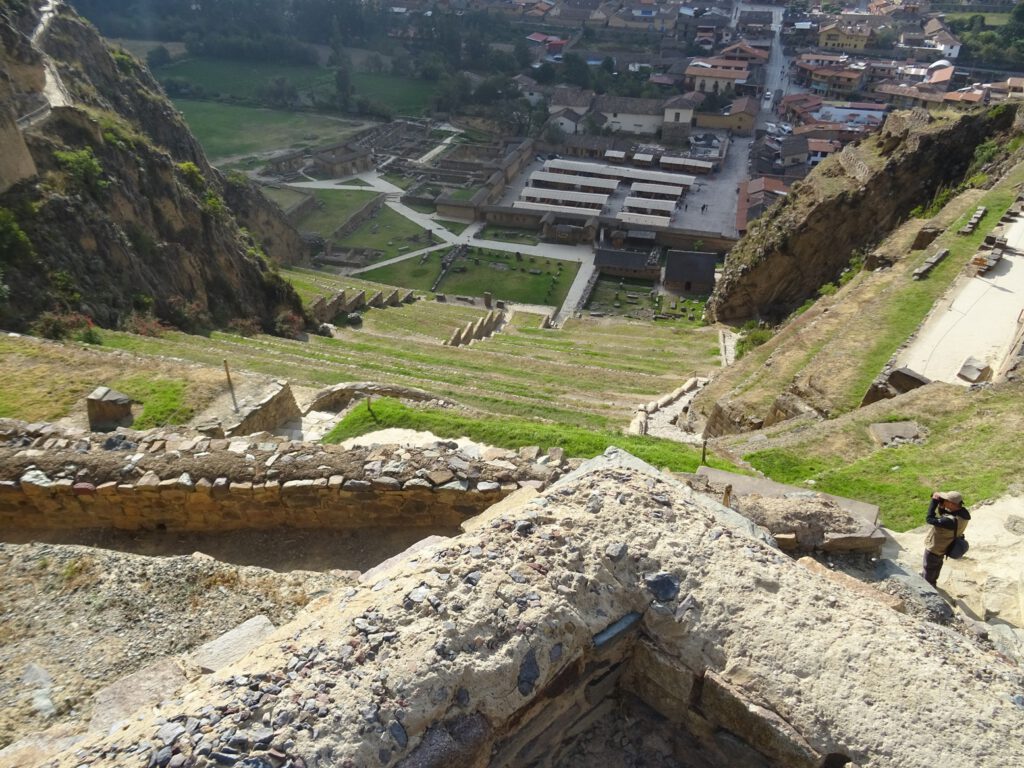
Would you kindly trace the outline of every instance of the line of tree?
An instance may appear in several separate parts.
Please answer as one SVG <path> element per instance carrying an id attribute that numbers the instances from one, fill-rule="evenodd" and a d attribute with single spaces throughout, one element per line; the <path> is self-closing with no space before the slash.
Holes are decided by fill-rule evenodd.
<path id="1" fill-rule="evenodd" d="M 961 39 L 962 47 L 958 61 L 981 66 L 1008 67 L 1024 67 L 1024 4 L 1019 3 L 1013 7 L 1006 25 L 999 26 L 988 26 L 984 14 L 975 14 L 963 19 L 954 19 L 949 22 L 950 29 Z"/>

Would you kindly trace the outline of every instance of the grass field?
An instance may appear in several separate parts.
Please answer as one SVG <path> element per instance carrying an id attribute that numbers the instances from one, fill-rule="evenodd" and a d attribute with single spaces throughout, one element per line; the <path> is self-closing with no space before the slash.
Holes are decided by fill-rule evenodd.
<path id="1" fill-rule="evenodd" d="M 300 230 L 314 232 L 328 237 L 357 211 L 376 197 L 376 193 L 350 190 L 318 190 L 313 191 L 318 202 L 317 208 L 300 218 L 297 225 Z"/>
<path id="2" fill-rule="evenodd" d="M 264 195 L 286 211 L 306 198 L 307 194 L 285 187 L 275 187 L 265 186 L 260 188 Z"/>
<path id="3" fill-rule="evenodd" d="M 636 406 L 672 390 L 695 371 L 706 373 L 718 367 L 716 329 L 689 328 L 677 323 L 652 324 L 609 319 L 569 321 L 563 329 L 541 330 L 539 316 L 516 312 L 500 333 L 468 348 L 442 345 L 454 329 L 484 315 L 482 309 L 422 300 L 404 306 L 365 310 L 361 327 L 339 329 L 336 338 L 311 337 L 305 342 L 262 336 L 247 338 L 217 331 L 204 338 L 171 331 L 157 338 L 103 330 L 103 345 L 94 354 L 116 349 L 160 357 L 142 360 L 174 359 L 175 370 L 192 371 L 179 361 L 203 363 L 222 379 L 222 360 L 229 359 L 233 369 L 287 378 L 297 385 L 320 387 L 343 381 L 380 381 L 423 388 L 471 408 L 482 418 L 513 416 L 602 431 L 627 425 Z M 307 269 L 281 270 L 305 301 L 342 290 L 390 290 L 384 285 Z M 32 391 L 27 380 L 11 381 L 12 390 L 24 398 Z M 82 389 L 103 379 L 82 375 Z M 120 358 L 110 357 L 110 366 L 127 368 Z M 51 407 L 52 394 L 40 399 L 40 407 Z M 38 377 L 42 381 L 56 378 L 51 369 Z M 19 372 L 26 366 L 16 357 L 11 364 Z M 59 352 L 67 347 L 52 345 Z"/>
<path id="4" fill-rule="evenodd" d="M 513 230 L 487 225 L 480 231 L 480 238 L 520 244 L 536 245 L 541 241 L 537 234 L 526 230 Z"/>
<path id="5" fill-rule="evenodd" d="M 984 16 L 986 27 L 997 27 L 1006 25 L 1010 18 L 1010 13 L 988 12 L 943 12 L 947 21 L 962 20 L 967 20 L 976 15 Z"/>
<path id="6" fill-rule="evenodd" d="M 427 247 L 429 243 L 426 237 L 426 230 L 384 205 L 377 216 L 367 220 L 349 235 L 337 242 L 344 246 L 378 249 L 384 253 L 383 258 L 391 258 L 419 248 Z M 367 193 L 349 191 L 348 194 L 363 195 Z"/>
<path id="7" fill-rule="evenodd" d="M 447 220 L 438 219 L 437 223 L 444 227 L 448 231 L 456 235 L 460 235 L 474 222 Z"/>
<path id="8" fill-rule="evenodd" d="M 602 276 L 597 281 L 586 307 L 590 311 L 599 311 L 611 314 L 635 317 L 645 313 L 649 315 L 657 311 L 658 304 L 650 295 L 654 287 L 653 281 L 648 281 L 607 276 Z"/>
<path id="9" fill-rule="evenodd" d="M 201 86 L 207 97 L 228 96 L 243 100 L 255 100 L 260 90 L 266 87 L 274 78 L 283 77 L 292 83 L 300 93 L 328 96 L 334 91 L 334 77 L 332 71 L 314 66 L 285 65 L 266 62 L 242 61 L 196 57 L 192 57 L 172 62 L 160 68 L 154 73 L 159 80 L 163 81 L 169 78 L 180 78 L 195 86 Z"/>
<path id="10" fill-rule="evenodd" d="M 353 73 L 352 82 L 357 94 L 389 106 L 399 115 L 412 115 L 417 116 L 423 114 L 431 101 L 437 88 L 436 83 L 389 75 L 361 73 Z"/>
<path id="11" fill-rule="evenodd" d="M 175 105 L 183 114 L 187 123 L 213 161 L 241 155 L 325 145 L 341 141 L 360 127 L 360 123 L 328 116 L 191 100 L 176 100 Z"/>
<path id="12" fill-rule="evenodd" d="M 439 286 L 438 291 L 451 294 L 481 296 L 488 291 L 497 299 L 530 304 L 560 306 L 578 270 L 576 263 L 529 257 L 518 263 L 513 254 L 475 247 L 470 249 L 469 258 L 459 259 Z M 427 254 L 427 259 L 415 258 L 376 269 L 363 275 L 368 279 L 428 292 L 440 272 L 442 251 Z"/>

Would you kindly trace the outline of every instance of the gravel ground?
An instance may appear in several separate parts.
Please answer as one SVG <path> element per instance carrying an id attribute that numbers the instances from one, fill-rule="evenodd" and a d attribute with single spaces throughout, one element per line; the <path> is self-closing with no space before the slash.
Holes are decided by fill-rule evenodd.
<path id="1" fill-rule="evenodd" d="M 90 697 L 96 691 L 159 658 L 189 651 L 256 615 L 265 614 L 276 626 L 291 620 L 310 599 L 353 582 L 355 573 L 346 571 L 277 573 L 263 568 L 230 566 L 203 555 L 172 557 L 148 557 L 68 545 L 0 543 L 0 746 L 57 723 L 86 724 L 90 716 Z M 53 684 L 41 682 L 39 669 Z"/>

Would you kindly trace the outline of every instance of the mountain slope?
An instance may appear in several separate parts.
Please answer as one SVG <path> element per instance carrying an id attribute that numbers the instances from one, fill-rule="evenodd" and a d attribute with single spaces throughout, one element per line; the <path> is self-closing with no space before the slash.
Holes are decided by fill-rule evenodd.
<path id="1" fill-rule="evenodd" d="M 0 306 L 0 325 L 20 331 L 43 311 L 82 312 L 103 326 L 116 326 L 135 313 L 151 312 L 162 320 L 189 329 L 226 324 L 237 318 L 252 318 L 271 331 L 280 312 L 302 313 L 297 295 L 274 273 L 273 262 L 292 263 L 303 257 L 301 240 L 276 209 L 242 179 L 227 180 L 211 168 L 198 144 L 146 68 L 124 52 L 111 50 L 88 23 L 62 5 L 47 23 L 33 28 L 39 16 L 24 4 L 13 3 L 0 13 L 4 51 L 0 54 L 1 114 L 20 116 L 20 136 L 37 173 L 8 171 L 3 178 L 12 185 L 0 197 L 0 242 L 20 242 L 20 248 L 0 248 L 0 268 L 10 289 L 7 303 Z"/>

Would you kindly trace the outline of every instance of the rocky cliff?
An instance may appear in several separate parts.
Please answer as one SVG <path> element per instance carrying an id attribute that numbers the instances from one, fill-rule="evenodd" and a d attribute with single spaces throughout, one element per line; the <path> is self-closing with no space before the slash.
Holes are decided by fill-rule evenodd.
<path id="1" fill-rule="evenodd" d="M 960 183 L 970 166 L 977 146 L 1012 127 L 1017 107 L 1009 104 L 966 114 L 943 113 L 937 116 L 920 111 L 891 113 L 882 131 L 822 163 L 809 178 L 795 185 L 786 200 L 753 223 L 747 235 L 729 252 L 724 271 L 706 310 L 712 320 L 729 322 L 758 317 L 773 320 L 786 316 L 828 282 L 834 281 L 849 263 L 855 251 L 869 247 L 906 217 L 915 206 L 927 204 L 939 189 Z"/>
<path id="2" fill-rule="evenodd" d="M 21 329 L 46 310 L 83 312 L 103 326 L 117 326 L 134 312 L 152 312 L 160 319 L 183 327 L 225 324 L 236 318 L 253 318 L 266 330 L 273 330 L 275 317 L 283 311 L 302 311 L 297 295 L 275 273 L 272 264 L 294 262 L 303 256 L 301 239 L 274 208 L 242 179 L 227 180 L 210 166 L 197 142 L 144 66 L 127 54 L 110 49 L 90 25 L 64 6 L 33 31 L 37 16 L 27 3 L 13 3 L 0 13 L 0 108 L 0 128 L 5 134 L 2 169 L 0 208 L 9 211 L 6 227 L 22 231 L 32 247 L 3 255 L 4 281 L 12 288 L 7 305 L 0 306 L 0 326 Z M 8 162 L 7 146 L 25 147 L 25 155 Z M 3 113 L 19 119 L 13 132 Z"/>

